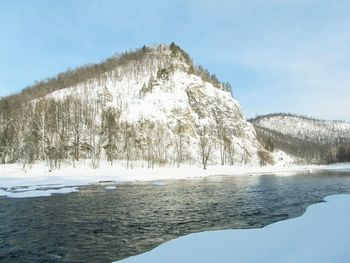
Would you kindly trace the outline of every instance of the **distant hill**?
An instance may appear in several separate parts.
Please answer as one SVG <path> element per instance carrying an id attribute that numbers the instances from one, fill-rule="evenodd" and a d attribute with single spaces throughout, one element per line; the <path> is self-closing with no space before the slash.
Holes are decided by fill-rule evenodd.
<path id="1" fill-rule="evenodd" d="M 268 144 L 273 144 L 275 147 L 299 158 L 299 162 L 314 163 L 326 163 L 350 161 L 350 123 L 339 121 L 330 121 L 320 120 L 308 117 L 291 114 L 278 113 L 260 116 L 249 120 L 255 127 L 259 140 L 269 147 Z"/>

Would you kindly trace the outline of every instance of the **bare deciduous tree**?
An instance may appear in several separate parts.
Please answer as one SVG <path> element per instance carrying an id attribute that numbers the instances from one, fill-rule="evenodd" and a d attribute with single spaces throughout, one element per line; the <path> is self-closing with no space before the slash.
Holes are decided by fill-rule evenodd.
<path id="1" fill-rule="evenodd" d="M 203 169 L 206 169 L 207 167 L 208 162 L 212 156 L 215 151 L 216 147 L 215 141 L 211 138 L 210 139 L 211 131 L 211 130 L 204 126 L 205 127 L 201 127 L 198 129 L 199 145 L 198 143 L 199 148 L 199 152 L 201 160 L 203 167 Z"/>

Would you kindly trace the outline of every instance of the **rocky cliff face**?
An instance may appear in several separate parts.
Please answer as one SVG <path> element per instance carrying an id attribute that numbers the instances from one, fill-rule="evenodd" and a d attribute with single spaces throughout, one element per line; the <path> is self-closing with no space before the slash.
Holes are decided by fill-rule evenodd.
<path id="1" fill-rule="evenodd" d="M 128 166 L 140 162 L 146 162 L 148 166 L 191 163 L 202 164 L 218 163 L 234 165 L 243 164 L 259 164 L 268 162 L 269 158 L 256 137 L 254 127 L 244 119 L 239 103 L 232 96 L 226 85 L 218 81 L 215 75 L 211 75 L 201 67 L 194 66 L 189 56 L 173 43 L 171 46 L 159 46 L 151 48 L 145 48 L 127 56 L 123 63 L 119 62 L 107 70 L 101 70 L 101 74 L 82 75 L 69 75 L 74 85 L 63 87 L 52 83 L 53 91 L 23 103 L 21 113 L 15 113 L 9 108 L 11 119 L 21 128 L 16 136 L 19 141 L 17 143 L 26 149 L 27 155 L 10 156 L 3 151 L 3 161 L 23 161 L 28 162 L 38 159 L 46 159 L 54 164 L 59 160 L 68 160 L 91 159 L 96 167 L 99 160 L 105 158 L 112 163 L 117 160 L 126 161 Z M 7 117 L 2 114 L 2 132 L 6 128 L 5 121 Z M 27 141 L 33 136 L 33 142 Z M 32 111 L 32 118 L 28 115 Z"/>

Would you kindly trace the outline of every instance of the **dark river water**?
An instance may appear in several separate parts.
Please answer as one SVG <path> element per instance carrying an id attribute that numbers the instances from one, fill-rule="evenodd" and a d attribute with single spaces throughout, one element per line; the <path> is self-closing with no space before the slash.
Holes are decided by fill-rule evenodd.
<path id="1" fill-rule="evenodd" d="M 301 215 L 307 206 L 321 201 L 325 196 L 342 193 L 350 193 L 350 172 L 321 172 L 284 177 L 271 175 L 231 177 L 216 177 L 194 180 L 168 181 L 162 186 L 150 183 L 138 184 L 118 184 L 115 190 L 107 190 L 101 185 L 81 187 L 79 193 L 24 199 L 8 199 L 0 196 L 0 262 L 94 262 L 98 263 L 109 262 L 147 251 L 166 241 L 186 234 L 208 230 L 239 228 L 258 228 L 277 221 Z"/>

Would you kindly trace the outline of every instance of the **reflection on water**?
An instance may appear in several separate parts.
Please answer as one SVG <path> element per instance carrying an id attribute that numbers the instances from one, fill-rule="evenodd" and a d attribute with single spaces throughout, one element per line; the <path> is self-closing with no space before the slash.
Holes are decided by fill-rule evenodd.
<path id="1" fill-rule="evenodd" d="M 232 177 L 214 177 L 205 179 L 136 184 L 127 184 L 117 185 L 115 190 L 99 185 L 82 188 L 80 193 L 28 199 L 12 199 L 0 198 L 0 262 L 108 262 L 144 252 L 168 240 L 190 233 L 208 230 L 235 228 L 257 228 L 281 220 L 297 216 L 303 213 L 304 209 L 311 204 L 322 201 L 324 196 L 341 193 L 350 193 L 350 172 L 321 172 L 316 174 L 281 177 L 271 175 Z"/>

